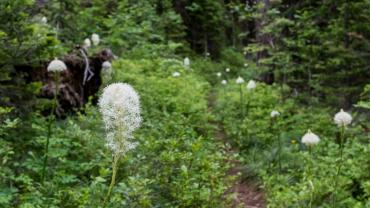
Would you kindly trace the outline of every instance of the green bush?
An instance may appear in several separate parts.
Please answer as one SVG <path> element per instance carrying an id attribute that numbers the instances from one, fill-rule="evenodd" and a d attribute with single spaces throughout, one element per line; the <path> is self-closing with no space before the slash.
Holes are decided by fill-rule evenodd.
<path id="1" fill-rule="evenodd" d="M 332 122 L 335 111 L 320 106 L 302 107 L 292 99 L 282 101 L 280 89 L 260 83 L 253 91 L 244 90 L 244 102 L 241 106 L 239 88 L 237 84 L 232 83 L 225 86 L 218 87 L 218 96 L 217 107 L 220 121 L 224 122 L 225 129 L 228 135 L 241 152 L 240 160 L 249 168 L 245 172 L 245 177 L 254 177 L 260 179 L 267 192 L 269 207 L 304 207 L 309 206 L 313 185 L 314 189 L 312 207 L 330 207 L 332 203 L 332 198 L 336 191 L 337 205 L 345 207 L 367 207 L 369 195 L 368 188 L 369 176 L 365 170 L 369 168 L 369 155 L 368 134 L 364 133 L 360 125 L 356 122 L 346 130 L 346 142 L 343 155 L 344 163 L 337 187 L 333 187 L 333 178 L 335 178 L 339 153 L 339 136 L 340 129 Z M 321 141 L 313 150 L 313 157 L 309 155 L 306 147 L 299 142 L 308 128 L 320 136 Z M 277 110 L 282 114 L 275 119 L 270 118 L 271 110 Z M 244 118 L 241 113 L 241 107 L 247 110 Z M 279 156 L 281 160 L 281 168 L 279 168 Z M 279 151 L 279 138 L 282 145 Z"/>
<path id="2" fill-rule="evenodd" d="M 207 109 L 207 95 L 210 85 L 203 78 L 190 71 L 183 68 L 181 61 L 175 59 L 135 60 L 121 60 L 114 62 L 115 80 L 132 84 L 141 96 L 144 124 L 135 136 L 140 145 L 125 157 L 118 171 L 118 183 L 113 192 L 110 207 L 213 207 L 228 203 L 223 198 L 228 185 L 227 166 L 224 162 L 227 158 L 220 143 L 214 142 L 211 125 L 205 125 L 210 118 Z M 47 205 L 50 207 L 90 207 L 101 204 L 107 190 L 111 171 L 109 162 L 111 154 L 105 146 L 105 134 L 99 113 L 95 106 L 86 106 L 84 112 L 52 124 L 52 136 L 50 140 L 48 170 L 44 184 L 40 184 L 43 156 L 43 147 L 46 141 L 47 127 L 47 120 L 37 112 L 18 125 L 30 125 L 27 136 L 23 132 L 15 131 L 10 133 L 0 149 L 0 155 L 6 160 L 7 168 L 1 170 L 3 188 L 1 192 L 0 205 L 5 206 L 34 207 Z M 174 70 L 182 72 L 180 77 L 171 77 Z M 11 138 L 18 138 L 19 145 L 14 139 L 11 143 Z"/>

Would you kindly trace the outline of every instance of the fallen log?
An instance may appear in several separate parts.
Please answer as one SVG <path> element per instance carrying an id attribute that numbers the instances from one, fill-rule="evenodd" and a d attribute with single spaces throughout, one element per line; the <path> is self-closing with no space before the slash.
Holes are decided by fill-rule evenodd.
<path id="1" fill-rule="evenodd" d="M 79 109 L 83 106 L 90 100 L 94 103 L 98 102 L 96 95 L 102 84 L 102 78 L 101 74 L 103 61 L 111 61 L 114 57 L 114 55 L 110 49 L 105 49 L 91 56 L 87 56 L 87 51 L 82 48 L 78 47 L 67 55 L 58 58 L 67 65 L 67 70 L 62 72 L 60 75 L 59 84 L 56 85 L 54 75 L 53 73 L 47 72 L 48 63 L 43 64 L 42 69 L 37 69 L 27 70 L 27 81 L 32 82 L 38 81 L 43 83 L 39 97 L 44 98 L 53 99 L 56 91 L 57 93 L 58 104 L 56 108 L 56 113 L 59 117 L 64 115 L 68 112 Z M 57 85 L 58 87 L 57 92 L 55 89 Z"/>

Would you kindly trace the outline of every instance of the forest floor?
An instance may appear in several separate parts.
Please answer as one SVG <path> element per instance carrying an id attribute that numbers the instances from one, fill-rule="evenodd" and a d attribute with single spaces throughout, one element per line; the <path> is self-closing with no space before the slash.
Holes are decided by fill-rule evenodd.
<path id="1" fill-rule="evenodd" d="M 266 208 L 266 204 L 265 195 L 264 191 L 258 186 L 258 182 L 254 181 L 251 179 L 245 180 L 242 176 L 242 171 L 246 169 L 238 160 L 228 161 L 231 167 L 227 174 L 234 178 L 236 178 L 233 182 L 232 187 L 226 192 L 229 193 L 234 194 L 235 197 L 231 206 L 231 208 L 243 207 L 244 208 Z M 216 139 L 220 141 L 225 144 L 225 152 L 230 155 L 236 155 L 239 151 L 237 148 L 233 147 L 230 140 L 227 136 L 225 132 L 223 124 L 221 121 L 218 121 L 213 123 L 216 127 L 214 135 Z M 208 98 L 208 111 L 215 115 L 214 109 L 217 97 L 215 93 L 211 92 Z"/>

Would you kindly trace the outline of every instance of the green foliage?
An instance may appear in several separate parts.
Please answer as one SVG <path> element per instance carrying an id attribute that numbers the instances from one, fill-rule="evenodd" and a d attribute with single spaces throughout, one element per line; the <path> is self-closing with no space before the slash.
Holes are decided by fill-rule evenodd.
<path id="1" fill-rule="evenodd" d="M 353 2 L 338 1 L 334 3 L 330 1 L 318 6 L 314 1 L 291 2 L 271 1 L 269 5 L 262 3 L 252 6 L 243 15 L 256 20 L 256 32 L 255 39 L 249 40 L 250 44 L 245 48 L 253 62 L 263 69 L 262 74 L 266 71 L 272 72 L 275 76 L 275 82 L 286 84 L 303 93 L 301 99 L 310 101 L 314 97 L 333 105 L 350 106 L 358 97 L 361 88 L 367 83 L 370 76 L 368 68 L 369 64 L 368 58 L 369 46 L 369 26 L 361 23 L 369 19 L 369 10 L 370 2 L 366 0 Z"/>
<path id="2" fill-rule="evenodd" d="M 157 50 L 153 50 L 156 44 L 164 44 L 166 41 L 177 40 L 183 36 L 183 28 L 181 19 L 164 0 L 162 3 L 160 14 L 157 11 L 156 4 L 144 1 L 139 1 L 135 2 L 126 0 L 118 3 L 116 12 L 105 22 L 110 31 L 108 32 L 109 36 L 107 40 L 109 44 L 116 53 L 120 54 L 125 53 L 129 50 L 133 49 L 142 48 L 142 54 L 146 54 L 157 53 L 164 50 L 160 48 Z"/>
<path id="3" fill-rule="evenodd" d="M 228 202 L 223 199 L 228 182 L 226 174 L 227 166 L 224 162 L 227 158 L 220 143 L 214 142 L 212 136 L 212 125 L 203 125 L 208 122 L 210 116 L 207 112 L 207 95 L 210 85 L 203 78 L 183 68 L 181 61 L 175 59 L 131 60 L 120 59 L 114 62 L 115 79 L 132 84 L 141 96 L 144 124 L 135 136 L 140 144 L 123 159 L 118 172 L 118 184 L 114 189 L 109 207 L 119 207 L 123 205 L 129 207 L 211 207 L 220 206 Z M 7 135 L 0 152 L 7 168 L 1 170 L 2 183 L 0 206 L 36 207 L 48 204 L 49 207 L 91 207 L 101 204 L 109 185 L 110 175 L 110 152 L 105 147 L 105 134 L 99 113 L 95 106 L 87 106 L 83 113 L 52 124 L 52 136 L 50 140 L 48 170 L 44 185 L 40 184 L 44 145 L 46 140 L 47 128 L 47 119 L 36 113 L 16 126 L 29 126 L 27 134 L 16 130 Z M 173 71 L 180 71 L 183 75 L 176 78 L 171 76 Z M 19 138 L 13 142 L 11 138 Z"/>
<path id="4" fill-rule="evenodd" d="M 201 53 L 207 55 L 208 51 L 213 57 L 218 57 L 220 53 L 220 50 L 223 46 L 225 23 L 224 17 L 225 15 L 225 9 L 223 6 L 223 1 L 218 0 L 212 1 L 193 0 L 186 3 L 185 10 L 178 11 L 183 16 L 184 22 L 187 27 L 189 31 L 187 35 L 192 48 Z"/>
<path id="5" fill-rule="evenodd" d="M 361 95 L 361 101 L 359 101 L 357 105 L 355 106 L 367 109 L 370 109 L 370 84 L 369 84 L 367 85 L 366 85 L 362 94 Z"/>
<path id="6" fill-rule="evenodd" d="M 338 138 L 340 130 L 333 122 L 332 118 L 335 111 L 318 106 L 314 106 L 302 108 L 297 102 L 291 99 L 281 100 L 281 92 L 276 87 L 258 83 L 256 88 L 252 91 L 245 90 L 246 99 L 243 104 L 248 113 L 243 118 L 240 113 L 241 107 L 239 96 L 239 85 L 233 84 L 219 87 L 218 94 L 219 99 L 217 103 L 219 114 L 219 119 L 224 122 L 225 129 L 227 134 L 241 151 L 241 156 L 240 160 L 248 166 L 245 177 L 255 177 L 261 180 L 267 192 L 269 207 L 305 207 L 309 205 L 313 186 L 314 188 L 312 207 L 330 207 L 335 190 L 338 190 L 337 201 L 338 206 L 347 207 L 367 207 L 369 195 L 368 188 L 369 175 L 360 169 L 369 169 L 369 147 L 368 142 L 369 136 L 361 127 L 360 122 L 354 124 L 347 128 L 345 136 L 346 140 L 343 157 L 344 163 L 337 187 L 333 187 L 333 179 L 336 173 L 336 166 L 339 156 Z M 313 157 L 309 155 L 305 146 L 299 142 L 308 128 L 320 136 L 321 142 L 313 148 Z M 281 157 L 282 167 L 279 171 L 278 160 L 278 139 L 282 141 Z M 270 116 L 270 112 L 275 109 L 282 114 L 274 120 Z M 369 122 L 365 118 L 364 122 Z"/>
<path id="7" fill-rule="evenodd" d="M 2 0 L 0 6 L 0 207 L 99 207 L 108 189 L 111 172 L 111 154 L 105 146 L 104 125 L 96 106 L 91 102 L 79 112 L 52 123 L 48 167 L 45 183 L 41 182 L 45 143 L 48 130 L 48 121 L 44 114 L 44 103 L 35 97 L 43 84 L 29 81 L 31 69 L 42 69 L 53 57 L 64 55 L 96 32 L 103 39 L 100 46 L 88 50 L 92 54 L 105 47 L 111 48 L 118 58 L 113 61 L 114 81 L 130 83 L 140 94 L 142 106 L 143 125 L 134 135 L 139 143 L 137 148 L 129 152 L 121 162 L 109 207 L 229 207 L 232 202 L 228 193 L 230 186 L 229 161 L 237 160 L 246 167 L 243 171 L 243 177 L 257 179 L 266 192 L 268 207 L 316 207 L 330 207 L 334 194 L 340 207 L 370 207 L 369 148 L 369 60 L 370 38 L 369 15 L 370 1 L 326 1 L 319 4 L 315 1 L 246 1 L 162 0 L 132 1 L 70 0 L 46 1 L 24 0 Z M 346 129 L 342 168 L 336 187 L 332 187 L 339 156 L 339 128 L 333 124 L 333 115 L 341 106 L 350 109 L 355 122 Z M 215 122 L 224 124 L 225 134 L 239 154 L 236 158 L 225 151 L 224 144 L 215 139 Z M 310 153 L 299 140 L 308 129 L 319 135 L 322 141 Z M 239 76 L 260 81 L 252 92 L 242 85 L 244 103 L 240 102 L 240 87 L 234 80 Z M 183 57 L 190 57 L 191 63 L 189 69 L 183 66 Z M 213 102 L 208 96 L 217 95 L 214 112 L 209 109 Z M 270 118 L 271 110 L 277 110 L 282 114 L 276 118 Z M 48 17 L 47 25 L 41 21 L 43 16 Z M 228 85 L 221 85 L 221 80 L 228 80 Z M 174 77 L 173 72 L 179 72 L 180 76 Z"/>
<path id="8" fill-rule="evenodd" d="M 39 19 L 32 19 L 31 14 L 33 1 L 26 0 L 16 1 L 10 1 L 6 0 L 1 2 L 0 7 L 0 84 L 0 106 L 16 106 L 15 112 L 25 111 L 34 102 L 35 96 L 38 92 L 40 85 L 36 83 L 25 84 L 24 76 L 30 69 L 30 67 L 37 67 L 41 65 L 40 63 L 55 55 L 54 52 L 57 51 L 55 47 L 58 42 L 54 37 L 52 32 L 48 26 L 41 23 Z"/>

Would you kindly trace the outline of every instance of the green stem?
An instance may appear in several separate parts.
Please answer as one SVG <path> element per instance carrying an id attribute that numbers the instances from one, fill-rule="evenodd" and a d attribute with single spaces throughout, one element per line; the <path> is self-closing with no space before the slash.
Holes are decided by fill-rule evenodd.
<path id="1" fill-rule="evenodd" d="M 312 147 L 310 146 L 307 148 L 309 149 L 310 159 L 308 169 L 308 180 L 312 183 L 310 184 L 311 186 L 311 190 L 312 188 L 311 192 L 310 197 L 309 207 L 312 208 L 312 205 L 314 193 L 312 178 L 313 178 L 312 175 L 313 175 L 312 172 L 312 165 L 313 167 L 312 160 Z"/>
<path id="2" fill-rule="evenodd" d="M 281 140 L 280 135 L 277 135 L 278 139 L 278 158 L 279 170 L 280 174 L 282 169 L 281 164 L 281 148 L 282 144 L 281 146 Z"/>
<path id="3" fill-rule="evenodd" d="M 254 93 L 252 91 L 254 90 L 249 90 L 251 91 L 249 97 L 248 95 L 249 98 L 247 103 L 246 116 L 248 116 L 250 107 L 250 101 L 253 95 L 252 93 Z"/>
<path id="4" fill-rule="evenodd" d="M 242 84 L 240 84 L 240 100 L 241 110 L 242 118 L 244 118 L 244 102 L 243 93 Z"/>
<path id="5" fill-rule="evenodd" d="M 223 92 L 224 104 L 223 102 L 224 107 L 227 106 L 227 102 L 226 104 L 227 100 L 226 95 L 226 86 L 223 86 Z M 221 115 L 222 122 L 224 122 L 225 114 L 226 116 L 225 112 L 222 112 Z"/>
<path id="6" fill-rule="evenodd" d="M 308 147 L 310 158 L 308 168 L 308 175 L 311 179 L 312 172 L 312 168 L 311 170 L 312 166 L 311 168 L 312 160 L 311 162 L 312 158 L 312 148 L 313 147 L 309 146 Z"/>
<path id="7" fill-rule="evenodd" d="M 41 182 L 43 183 L 45 178 L 46 169 L 48 157 L 48 151 L 49 143 L 51 135 L 51 125 L 53 120 L 51 115 L 48 120 L 49 120 L 48 124 L 47 133 L 47 138 L 44 149 L 45 150 L 44 155 L 43 167 L 42 172 Z"/>
<path id="8" fill-rule="evenodd" d="M 344 146 L 345 140 L 344 142 L 345 127 L 343 126 L 341 127 L 340 142 L 340 156 L 339 160 L 337 164 L 337 172 L 334 179 L 334 193 L 332 203 L 332 207 L 335 208 L 336 206 L 336 202 L 337 188 L 338 180 L 340 173 L 343 161 L 343 152 Z"/>
<path id="9" fill-rule="evenodd" d="M 310 188 L 312 188 L 310 196 L 309 208 L 312 208 L 313 197 L 314 195 L 314 191 L 313 187 Z M 312 183 L 312 181 L 310 182 Z M 312 185 L 312 186 L 313 186 L 314 185 Z"/>
<path id="10" fill-rule="evenodd" d="M 106 196 L 104 200 L 103 205 L 102 207 L 104 208 L 108 205 L 113 188 L 115 184 L 115 182 L 117 171 L 117 167 L 120 156 L 115 154 L 113 159 L 112 166 L 112 176 L 110 185 Z"/>
<path id="11" fill-rule="evenodd" d="M 54 120 L 54 115 L 53 115 L 57 105 L 58 100 L 57 99 L 58 90 L 59 86 L 59 74 L 56 74 L 55 89 L 55 91 L 52 105 L 52 109 L 49 116 L 47 130 L 47 134 L 46 143 L 44 149 L 45 149 L 45 153 L 44 157 L 42 173 L 41 182 L 43 185 L 45 179 L 47 163 L 48 159 L 48 155 L 50 139 L 52 134 L 52 124 Z"/>

